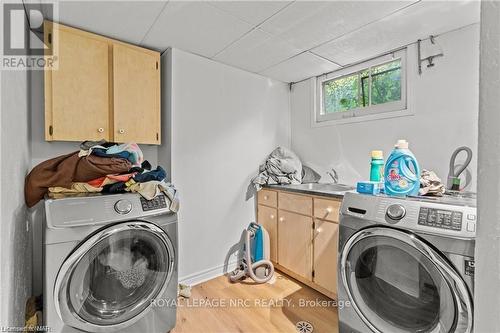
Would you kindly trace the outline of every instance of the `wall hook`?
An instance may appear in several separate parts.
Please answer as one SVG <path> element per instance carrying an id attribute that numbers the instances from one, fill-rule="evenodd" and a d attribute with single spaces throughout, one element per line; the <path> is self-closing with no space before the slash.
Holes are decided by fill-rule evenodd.
<path id="1" fill-rule="evenodd" d="M 422 41 L 421 39 L 417 40 L 418 58 L 418 71 L 420 76 L 422 73 L 422 63 L 427 62 L 426 68 L 434 67 L 435 66 L 434 61 L 434 59 L 440 57 L 444 56 L 444 53 L 441 51 L 435 54 L 429 56 L 425 58 L 422 58 L 421 53 L 421 47 Z M 435 38 L 435 36 L 431 35 L 430 34 L 429 39 L 429 40 L 432 45 L 436 45 L 439 47 L 436 43 Z"/>

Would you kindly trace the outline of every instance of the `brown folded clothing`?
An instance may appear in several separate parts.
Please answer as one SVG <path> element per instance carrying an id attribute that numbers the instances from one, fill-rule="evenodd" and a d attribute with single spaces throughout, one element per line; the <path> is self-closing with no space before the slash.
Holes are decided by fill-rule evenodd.
<path id="1" fill-rule="evenodd" d="M 25 182 L 25 200 L 28 207 L 34 206 L 37 202 L 41 200 L 47 192 L 49 187 L 62 187 L 69 188 L 73 182 L 85 182 L 110 174 L 114 174 L 126 172 L 132 167 L 131 163 L 126 159 L 101 157 L 93 155 L 82 157 L 78 157 L 78 152 L 74 152 L 70 154 L 57 157 L 43 162 L 36 166 L 27 176 Z"/>

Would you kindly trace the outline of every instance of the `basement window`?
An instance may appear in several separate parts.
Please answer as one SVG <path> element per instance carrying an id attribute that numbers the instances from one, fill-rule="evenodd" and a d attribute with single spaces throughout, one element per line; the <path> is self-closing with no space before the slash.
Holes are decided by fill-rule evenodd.
<path id="1" fill-rule="evenodd" d="M 371 115 L 370 119 L 383 117 L 372 115 L 386 113 L 385 114 L 393 117 L 395 112 L 405 111 L 407 107 L 406 94 L 406 49 L 405 49 L 330 73 L 317 78 L 317 95 L 318 105 L 315 118 L 317 123 L 331 121 L 352 122 L 355 118 L 364 117 L 356 120 L 369 119 L 365 116 Z"/>

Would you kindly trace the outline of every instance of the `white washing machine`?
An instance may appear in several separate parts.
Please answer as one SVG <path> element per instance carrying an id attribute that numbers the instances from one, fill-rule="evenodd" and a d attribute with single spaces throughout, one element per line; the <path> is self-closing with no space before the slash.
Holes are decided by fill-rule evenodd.
<path id="1" fill-rule="evenodd" d="M 459 333 L 471 333 L 473 325 L 474 254 L 477 217 L 475 198 L 448 197 L 438 198 L 398 198 L 347 193 L 342 202 L 339 232 L 338 296 L 343 305 L 339 310 L 339 329 L 341 333 L 361 332 L 366 333 L 452 332 Z"/>
<path id="2" fill-rule="evenodd" d="M 44 324 L 53 332 L 136 332 L 166 333 L 174 327 L 176 322 L 177 276 L 177 216 L 169 210 L 166 198 L 162 194 L 149 202 L 136 194 L 117 194 L 79 197 L 48 198 L 45 202 L 45 213 L 46 219 L 43 242 L 44 292 Z"/>

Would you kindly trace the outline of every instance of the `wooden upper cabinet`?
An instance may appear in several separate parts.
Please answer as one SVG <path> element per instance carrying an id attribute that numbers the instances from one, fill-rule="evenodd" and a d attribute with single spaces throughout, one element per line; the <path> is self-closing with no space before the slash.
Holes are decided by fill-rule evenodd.
<path id="1" fill-rule="evenodd" d="M 58 68 L 45 71 L 45 104 L 46 126 L 46 140 L 76 141 L 106 139 L 110 141 L 109 110 L 110 105 L 108 44 L 100 40 L 81 34 L 76 30 L 60 28 L 57 32 L 57 38 L 51 38 L 58 61 Z M 46 34 L 52 33 L 52 25 L 46 25 Z"/>
<path id="2" fill-rule="evenodd" d="M 77 141 L 105 139 L 109 141 L 124 142 L 133 142 L 145 144 L 161 144 L 160 73 L 160 53 L 59 24 L 46 21 L 44 25 L 44 38 L 51 46 L 57 59 L 55 69 L 45 69 L 45 137 L 47 141 Z"/>
<path id="3" fill-rule="evenodd" d="M 160 58 L 157 52 L 146 52 L 122 45 L 113 45 L 113 63 L 114 119 L 115 141 L 120 142 L 133 141 L 150 144 L 159 144 L 161 131 L 160 122 Z"/>

